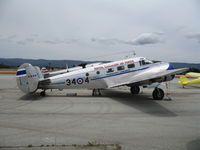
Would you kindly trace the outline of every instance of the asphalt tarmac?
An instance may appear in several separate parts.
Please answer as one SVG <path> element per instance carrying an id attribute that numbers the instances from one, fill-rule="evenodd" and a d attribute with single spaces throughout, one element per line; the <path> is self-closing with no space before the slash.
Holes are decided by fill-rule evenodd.
<path id="1" fill-rule="evenodd" d="M 21 146 L 32 145 L 37 146 L 41 145 L 84 144 L 90 143 L 107 144 L 118 144 L 122 146 L 122 149 L 129 150 L 181 150 L 200 150 L 200 86 L 183 88 L 179 87 L 177 79 L 173 80 L 169 86 L 171 100 L 167 97 L 162 101 L 158 101 L 152 100 L 151 94 L 153 89 L 142 89 L 141 95 L 132 96 L 127 87 L 121 87 L 102 91 L 102 97 L 95 97 L 91 96 L 92 90 L 69 90 L 57 91 L 59 90 L 47 91 L 47 97 L 40 97 L 39 93 L 32 95 L 26 95 L 20 91 L 17 87 L 14 75 L 0 75 L 0 146 Z M 166 90 L 163 84 L 163 88 Z"/>

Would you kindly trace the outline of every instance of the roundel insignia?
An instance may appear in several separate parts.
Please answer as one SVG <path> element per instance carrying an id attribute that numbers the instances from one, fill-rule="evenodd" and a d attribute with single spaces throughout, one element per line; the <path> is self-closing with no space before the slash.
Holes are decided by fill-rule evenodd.
<path id="1" fill-rule="evenodd" d="M 78 78 L 77 81 L 78 84 L 83 84 L 83 78 Z"/>

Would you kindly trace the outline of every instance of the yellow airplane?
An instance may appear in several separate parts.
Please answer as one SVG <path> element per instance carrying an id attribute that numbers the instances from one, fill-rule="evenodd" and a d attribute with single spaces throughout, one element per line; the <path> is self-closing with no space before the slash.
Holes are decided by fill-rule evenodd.
<path id="1" fill-rule="evenodd" d="M 186 86 L 187 85 L 200 84 L 200 73 L 198 73 L 190 72 L 186 74 L 186 76 L 182 76 L 180 77 L 180 81 L 179 82 L 182 87 Z M 198 78 L 193 80 L 188 80 L 188 78 L 186 77 Z"/>
<path id="2" fill-rule="evenodd" d="M 190 72 L 185 75 L 188 77 L 195 78 L 199 78 L 200 77 L 200 73 Z"/>

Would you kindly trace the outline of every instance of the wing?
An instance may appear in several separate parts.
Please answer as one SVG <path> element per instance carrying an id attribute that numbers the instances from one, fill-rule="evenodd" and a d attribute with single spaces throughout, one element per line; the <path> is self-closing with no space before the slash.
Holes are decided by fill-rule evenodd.
<path id="1" fill-rule="evenodd" d="M 181 73 L 182 73 L 188 70 L 188 68 L 182 68 L 180 69 L 166 70 L 165 72 L 158 74 L 154 74 L 147 77 L 148 76 L 143 75 L 133 76 L 135 77 L 131 80 L 127 82 L 118 84 L 118 85 L 111 86 L 110 88 L 126 85 L 128 85 L 129 86 L 134 84 L 135 85 L 141 85 L 157 82 L 164 82 L 163 79 L 164 81 L 166 77 L 169 76 L 175 75 Z"/>

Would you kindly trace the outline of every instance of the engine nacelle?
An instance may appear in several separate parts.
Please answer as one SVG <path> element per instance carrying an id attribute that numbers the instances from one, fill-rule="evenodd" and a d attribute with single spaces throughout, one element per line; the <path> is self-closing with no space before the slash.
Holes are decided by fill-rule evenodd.
<path id="1" fill-rule="evenodd" d="M 175 77 L 175 75 L 167 75 L 169 76 L 165 76 L 163 79 L 163 82 L 170 81 L 174 79 Z"/>

